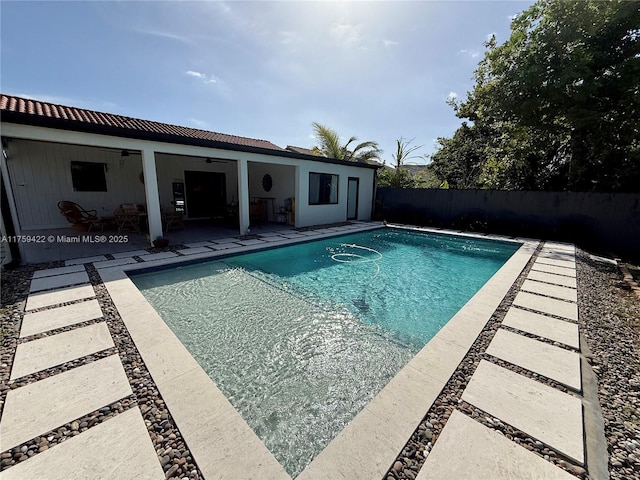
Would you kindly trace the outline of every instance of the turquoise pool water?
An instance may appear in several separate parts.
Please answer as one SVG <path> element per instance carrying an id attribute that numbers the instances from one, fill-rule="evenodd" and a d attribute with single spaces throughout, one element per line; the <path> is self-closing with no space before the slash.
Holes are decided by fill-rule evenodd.
<path id="1" fill-rule="evenodd" d="M 294 478 L 514 253 L 520 244 L 419 233 L 389 228 L 343 236 L 133 276 L 132 280 L 283 466 Z"/>

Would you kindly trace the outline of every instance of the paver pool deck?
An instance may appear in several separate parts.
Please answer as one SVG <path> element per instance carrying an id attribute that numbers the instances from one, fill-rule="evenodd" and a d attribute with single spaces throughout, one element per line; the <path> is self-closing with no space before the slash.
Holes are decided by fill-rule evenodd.
<path id="1" fill-rule="evenodd" d="M 53 366 L 115 347 L 84 266 L 90 262 L 95 267 L 194 458 L 205 478 L 290 479 L 286 472 L 132 283 L 125 272 L 216 256 L 378 228 L 382 225 L 356 222 L 347 226 L 302 232 L 290 231 L 266 234 L 248 242 L 232 238 L 189 245 L 179 253 L 135 251 L 109 259 L 103 256 L 67 261 L 65 267 L 37 271 L 32 279 L 11 374 L 11 381 Z M 522 286 L 460 399 L 533 437 L 579 465 L 585 465 L 585 440 L 576 282 L 575 249 L 571 244 L 544 243 Z M 540 242 L 516 238 L 523 245 L 485 285 L 296 478 L 303 479 L 382 479 L 534 253 Z M 114 354 L 8 391 L 0 426 L 0 452 L 5 452 L 37 436 L 132 394 L 120 357 Z M 135 406 L 0 473 L 1 479 L 76 478 L 165 478 L 139 408 Z M 417 476 L 418 480 L 476 478 L 577 478 L 455 409 Z M 566 385 L 565 392 L 496 364 L 495 358 Z M 94 323 L 38 339 L 29 339 L 35 334 L 90 321 Z"/>

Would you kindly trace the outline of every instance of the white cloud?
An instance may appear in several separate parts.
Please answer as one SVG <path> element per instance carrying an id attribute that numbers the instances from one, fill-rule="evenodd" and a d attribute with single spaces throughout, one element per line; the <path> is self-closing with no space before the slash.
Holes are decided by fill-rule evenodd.
<path id="1" fill-rule="evenodd" d="M 496 32 L 494 32 L 496 31 L 492 32 L 488 34 L 487 33 L 486 40 L 489 41 L 490 41 L 493 36 L 497 36 Z"/>
<path id="2" fill-rule="evenodd" d="M 330 32 L 333 38 L 344 47 L 348 48 L 352 48 L 358 45 L 362 41 L 362 36 L 360 32 L 361 28 L 360 25 L 355 25 L 347 23 L 336 23 L 331 26 Z"/>
<path id="3" fill-rule="evenodd" d="M 202 79 L 205 83 L 216 83 L 218 82 L 218 78 L 213 75 L 209 76 L 203 73 L 191 70 L 189 70 L 185 72 L 185 74 L 190 76 Z"/>
<path id="4" fill-rule="evenodd" d="M 206 78 L 206 75 L 202 73 L 190 70 L 186 72 L 187 75 L 192 76 L 199 78 Z"/>
<path id="5" fill-rule="evenodd" d="M 385 47 L 387 48 L 399 45 L 399 42 L 391 40 L 385 39 L 382 40 L 382 41 Z"/>
<path id="6" fill-rule="evenodd" d="M 141 34 L 159 37 L 167 39 L 174 40 L 185 43 L 190 43 L 190 39 L 185 36 L 180 35 L 169 32 L 150 29 L 145 29 L 140 28 L 133 30 L 136 32 Z"/>
<path id="7" fill-rule="evenodd" d="M 456 100 L 458 96 L 459 95 L 455 92 L 451 91 L 450 93 L 449 91 L 448 98 L 450 100 Z"/>

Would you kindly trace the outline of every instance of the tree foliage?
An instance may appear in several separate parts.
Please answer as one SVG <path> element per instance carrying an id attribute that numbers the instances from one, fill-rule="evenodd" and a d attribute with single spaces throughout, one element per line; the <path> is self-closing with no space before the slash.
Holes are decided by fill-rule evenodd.
<path id="1" fill-rule="evenodd" d="M 357 142 L 357 138 L 353 136 L 343 145 L 337 132 L 326 126 L 314 122 L 313 125 L 315 136 L 319 144 L 312 149 L 315 154 L 331 158 L 342 160 L 368 163 L 379 159 L 382 152 L 378 146 L 377 142 L 371 141 L 362 142 L 352 147 L 351 144 Z"/>
<path id="2" fill-rule="evenodd" d="M 485 147 L 486 138 L 481 135 L 479 127 L 475 126 L 469 127 L 466 122 L 455 132 L 453 138 L 437 138 L 440 148 L 437 153 L 432 156 L 432 167 L 437 176 L 447 181 L 450 188 L 459 189 L 469 189 L 476 188 L 480 183 L 480 176 L 486 156 Z"/>
<path id="3" fill-rule="evenodd" d="M 486 43 L 487 50 L 475 73 L 475 86 L 463 103 L 451 102 L 458 117 L 469 120 L 461 126 L 451 139 L 439 138 L 440 148 L 433 156 L 434 171 L 454 188 L 482 188 L 594 191 L 640 191 L 640 4 L 636 2 L 612 1 L 541 0 L 517 16 L 511 24 L 511 37 L 499 47 L 494 38 Z"/>

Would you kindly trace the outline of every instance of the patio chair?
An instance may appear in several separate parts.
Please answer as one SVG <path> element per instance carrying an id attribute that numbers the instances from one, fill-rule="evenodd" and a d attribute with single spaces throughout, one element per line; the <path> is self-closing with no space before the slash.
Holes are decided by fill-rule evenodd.
<path id="1" fill-rule="evenodd" d="M 171 229 L 184 229 L 183 216 L 183 212 L 178 212 L 173 208 L 168 209 L 162 209 L 162 222 L 164 227 L 164 231 L 167 232 Z"/>
<path id="2" fill-rule="evenodd" d="M 58 207 L 62 214 L 72 225 L 74 229 L 89 231 L 94 226 L 100 225 L 100 220 L 97 216 L 97 210 L 86 210 L 74 202 L 68 201 L 59 201 Z"/>
<path id="3" fill-rule="evenodd" d="M 264 216 L 265 211 L 263 203 L 250 203 L 250 222 L 251 226 L 259 226 L 261 229 Z"/>
<path id="4" fill-rule="evenodd" d="M 121 207 L 114 210 L 114 220 L 118 228 L 118 233 L 120 233 L 124 230 L 128 230 L 138 232 L 136 233 L 141 233 L 140 228 L 140 213 L 137 207 L 133 208 L 125 208 Z"/>

